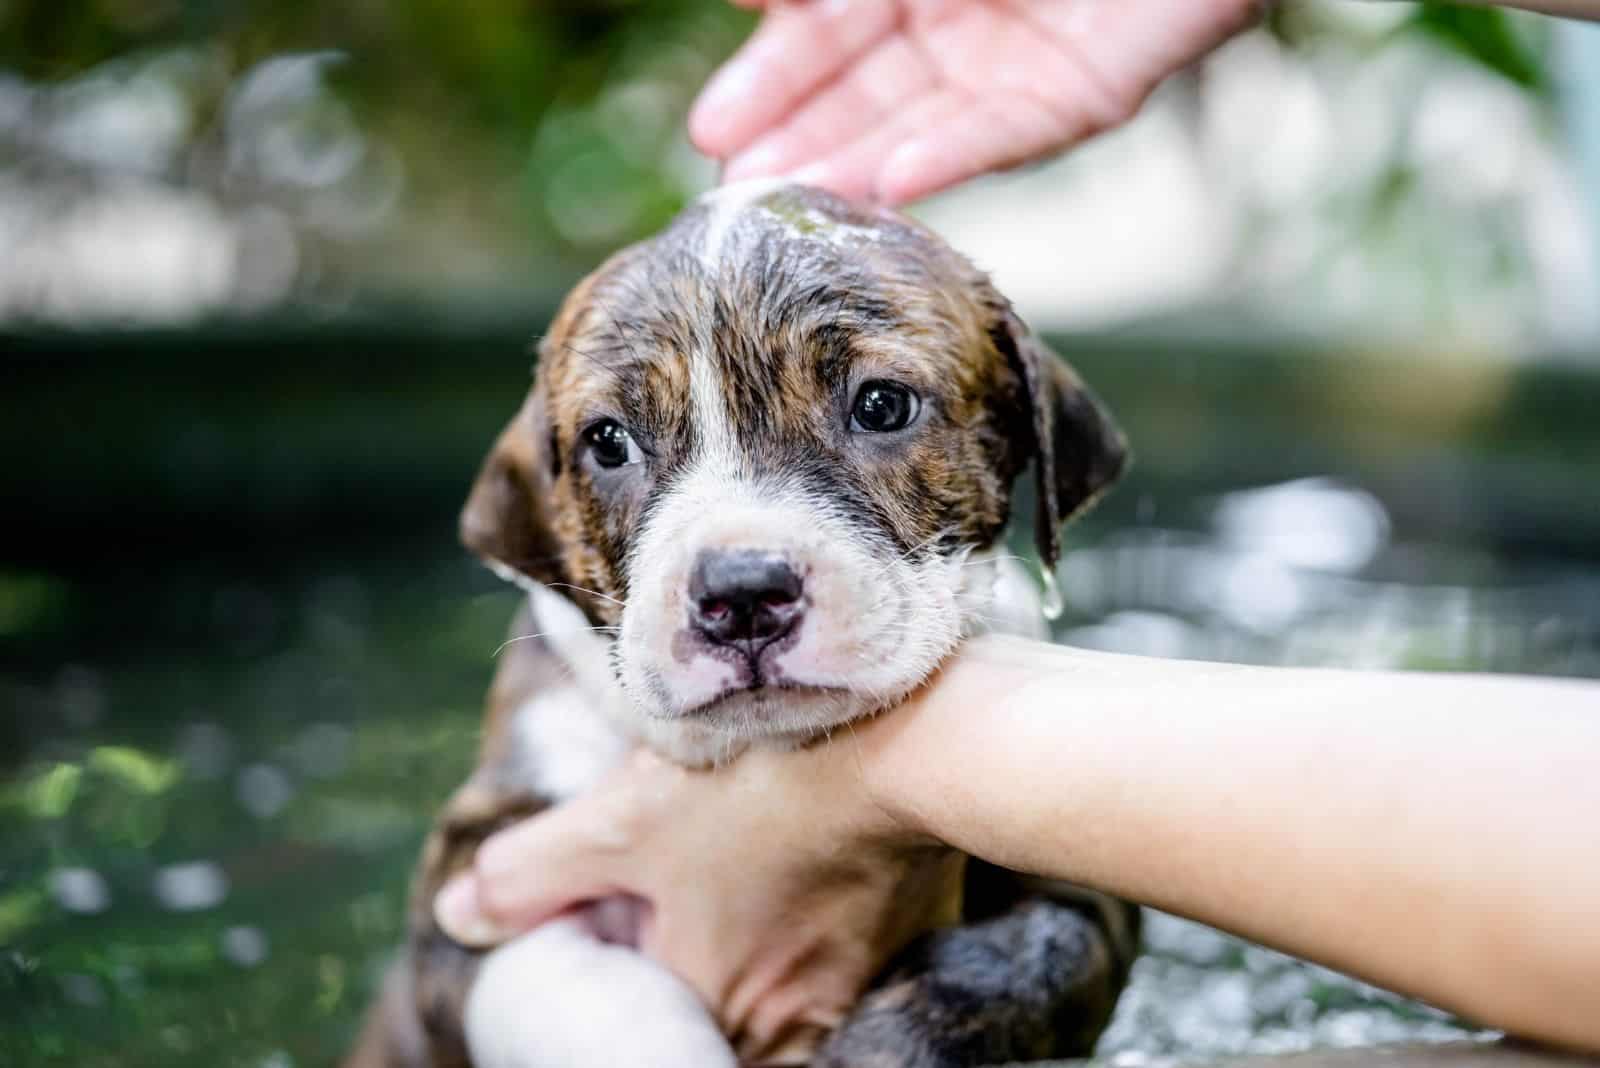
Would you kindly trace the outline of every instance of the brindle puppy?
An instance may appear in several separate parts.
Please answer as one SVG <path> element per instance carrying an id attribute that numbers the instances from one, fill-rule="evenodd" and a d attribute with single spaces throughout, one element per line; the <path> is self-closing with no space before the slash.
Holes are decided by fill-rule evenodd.
<path id="1" fill-rule="evenodd" d="M 495 680 L 480 767 L 452 800 L 427 846 L 413 898 L 409 955 L 352 1063 L 537 1068 L 732 1066 L 736 1059 L 704 1009 L 677 980 L 624 945 L 608 944 L 602 911 L 545 926 L 485 955 L 458 946 L 435 927 L 429 903 L 491 830 L 585 789 L 638 739 L 689 765 L 730 759 L 749 744 L 807 744 L 832 727 L 888 706 L 923 681 L 964 636 L 986 628 L 1038 633 L 1037 601 L 1000 549 L 1015 480 L 1031 464 L 1035 472 L 1037 550 L 1053 566 L 1062 522 L 1102 493 L 1124 466 L 1125 443 L 1089 391 L 1026 329 L 980 271 L 915 222 L 802 188 L 751 183 L 704 196 L 660 236 L 617 254 L 570 294 L 542 345 L 535 387 L 490 454 L 461 519 L 464 541 L 501 574 L 531 590 L 513 633 L 531 636 L 508 647 Z M 1113 1008 L 1137 941 L 1137 911 L 1104 898 L 1034 882 L 974 862 L 966 872 L 963 924 L 925 936 L 901 954 L 814 1059 L 817 1066 L 964 1066 L 1088 1053 Z"/>

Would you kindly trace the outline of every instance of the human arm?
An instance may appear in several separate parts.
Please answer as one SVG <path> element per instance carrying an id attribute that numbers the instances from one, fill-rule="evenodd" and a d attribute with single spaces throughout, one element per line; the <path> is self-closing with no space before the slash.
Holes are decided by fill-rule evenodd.
<path id="1" fill-rule="evenodd" d="M 970 0 L 744 0 L 744 6 L 762 8 L 764 17 L 751 38 L 710 80 L 688 118 L 691 139 L 702 152 L 725 163 L 724 179 L 784 175 L 858 198 L 901 205 L 979 175 L 1047 158 L 1131 117 L 1154 88 L 1250 25 L 1270 5 L 1268 0 L 1002 0 L 993 3 Z M 1519 0 L 1509 6 L 1579 17 L 1600 18 L 1600 0 Z"/>
<path id="2" fill-rule="evenodd" d="M 1190 917 L 1350 973 L 1523 1037 L 1600 1050 L 1593 976 L 1600 972 L 1600 857 L 1591 845 L 1600 824 L 1600 686 L 1506 677 L 1269 669 L 1115 656 L 991 640 L 953 667 L 915 717 L 889 716 L 866 744 L 873 792 L 899 821 L 1001 865 L 1074 880 Z M 995 692 L 1013 693 L 980 720 L 976 713 Z"/>
<path id="3" fill-rule="evenodd" d="M 1592 977 L 1600 970 L 1600 775 L 1600 686 L 1516 678 L 1268 669 L 1127 657 L 989 638 L 970 641 L 928 689 L 891 713 L 795 754 L 752 753 L 716 773 L 691 773 L 645 759 L 594 793 L 493 838 L 480 852 L 476 877 L 440 915 L 449 930 L 477 917 L 508 931 L 600 895 L 631 890 L 655 905 L 645 947 L 691 981 L 729 1029 L 772 1042 L 800 1018 L 826 1023 L 926 917 L 897 895 L 922 883 L 943 842 L 1003 866 L 1097 887 L 1231 930 L 1532 1039 L 1600 1050 Z M 782 971 L 808 952 L 810 966 Z"/>

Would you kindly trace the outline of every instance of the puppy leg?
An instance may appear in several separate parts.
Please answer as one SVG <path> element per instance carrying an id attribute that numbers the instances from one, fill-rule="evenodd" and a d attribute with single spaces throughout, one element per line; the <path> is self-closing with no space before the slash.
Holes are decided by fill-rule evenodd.
<path id="1" fill-rule="evenodd" d="M 694 993 L 669 972 L 630 949 L 597 941 L 581 920 L 571 919 L 549 923 L 491 952 L 482 962 L 465 1005 L 465 1030 L 473 1068 L 738 1068 L 733 1052 Z"/>
<path id="2" fill-rule="evenodd" d="M 813 1068 L 949 1068 L 1089 1055 L 1109 1018 L 1126 977 L 1137 933 L 1137 912 L 1129 906 L 1103 898 L 1104 905 L 1069 903 L 1031 895 L 990 918 L 930 934 L 909 947 L 812 1061 Z"/>

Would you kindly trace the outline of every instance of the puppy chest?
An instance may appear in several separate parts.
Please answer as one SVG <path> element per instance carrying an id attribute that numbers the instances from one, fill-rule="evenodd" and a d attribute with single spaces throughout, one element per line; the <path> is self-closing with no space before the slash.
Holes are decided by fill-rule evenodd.
<path id="1" fill-rule="evenodd" d="M 531 791 L 553 801 L 563 801 L 586 791 L 622 760 L 630 748 L 629 741 L 594 700 L 572 685 L 544 690 L 525 699 L 514 714 L 512 724 L 515 754 L 509 772 Z"/>

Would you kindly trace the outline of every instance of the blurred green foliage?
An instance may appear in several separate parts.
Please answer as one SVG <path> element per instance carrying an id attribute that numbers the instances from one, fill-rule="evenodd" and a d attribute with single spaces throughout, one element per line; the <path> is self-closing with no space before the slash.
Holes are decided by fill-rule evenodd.
<path id="1" fill-rule="evenodd" d="M 481 697 L 513 598 L 444 541 L 398 557 L 329 558 L 265 572 L 153 577 L 114 584 L 88 581 L 96 611 L 136 618 L 142 605 L 167 604 L 157 643 L 101 645 L 82 631 L 62 646 L 46 634 L 0 651 L 0 701 L 25 727 L 23 742 L 0 754 L 0 1064 L 95 1067 L 331 1065 L 344 1053 L 383 967 L 402 938 L 407 876 L 432 813 L 470 766 Z M 204 907 L 182 907 L 162 897 L 162 873 L 199 863 L 212 865 L 224 881 L 222 899 Z M 286 790 L 271 808 L 249 805 L 247 783 L 265 773 L 281 778 Z M 242 632 L 229 588 L 263 615 Z M 104 888 L 86 896 L 62 888 L 71 877 Z"/>
<path id="2" fill-rule="evenodd" d="M 1428 39 L 1454 53 L 1533 92 L 1546 96 L 1551 88 L 1547 52 L 1547 36 L 1540 21 L 1492 7 L 1428 0 L 1408 6 L 1414 9 L 1394 27 L 1378 36 L 1378 47 L 1419 38 Z M 1289 2 L 1276 5 L 1267 21 L 1278 37 L 1289 44 L 1299 44 L 1328 27 L 1321 16 L 1326 5 Z"/>
<path id="3" fill-rule="evenodd" d="M 210 186 L 225 204 L 263 195 L 216 168 L 231 98 L 245 77 L 275 57 L 329 53 L 342 58 L 324 69 L 329 89 L 355 117 L 369 157 L 391 161 L 403 180 L 404 206 L 380 231 L 357 240 L 320 233 L 309 256 L 322 289 L 376 288 L 403 276 L 413 290 L 419 273 L 442 287 L 481 293 L 536 274 L 560 284 L 621 244 L 658 229 L 712 173 L 685 145 L 681 120 L 698 85 L 750 29 L 754 16 L 720 0 L 525 3 L 497 0 L 320 3 L 309 0 L 10 0 L 0 41 L 0 66 L 36 84 L 59 84 L 99 68 L 155 69 L 179 83 L 188 101 L 184 151 L 165 177 L 174 184 Z M 1518 19 L 1495 10 L 1427 2 L 1373 45 L 1428 38 L 1536 93 L 1549 90 L 1541 45 Z M 1328 30 L 1324 6 L 1288 3 L 1274 10 L 1272 25 L 1291 46 Z M 338 123 L 327 119 L 323 134 L 332 138 Z"/>
<path id="4" fill-rule="evenodd" d="M 1521 86 L 1545 96 L 1550 92 L 1551 82 L 1540 42 L 1530 38 L 1506 12 L 1493 9 L 1463 7 L 1455 4 L 1428 3 L 1406 24 L 1406 31 L 1424 34 Z"/>
<path id="5" fill-rule="evenodd" d="M 187 151 L 168 176 L 172 182 L 226 185 L 208 174 L 233 91 L 253 68 L 282 55 L 332 53 L 341 58 L 326 70 L 334 96 L 352 109 L 369 148 L 391 152 L 403 164 L 406 206 L 399 228 L 406 248 L 429 242 L 489 250 L 495 256 L 534 258 L 533 266 L 581 267 L 605 248 L 657 228 L 675 213 L 702 178 L 685 170 L 680 121 L 695 88 L 750 27 L 751 15 L 714 0 L 660 0 L 650 3 L 530 3 L 507 0 L 409 0 L 393 3 L 324 3 L 307 0 L 100 0 L 78 3 L 12 0 L 0 39 L 0 73 L 9 70 L 36 84 L 58 84 L 105 65 L 147 67 L 166 55 L 189 60 L 181 88 L 188 100 Z M 337 267 L 339 250 L 323 253 Z"/>

